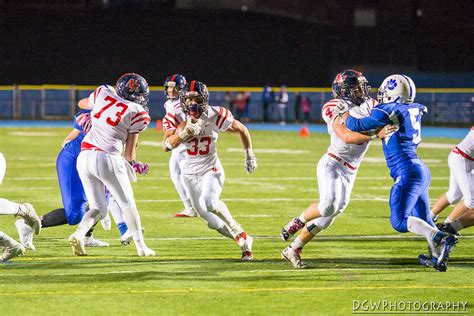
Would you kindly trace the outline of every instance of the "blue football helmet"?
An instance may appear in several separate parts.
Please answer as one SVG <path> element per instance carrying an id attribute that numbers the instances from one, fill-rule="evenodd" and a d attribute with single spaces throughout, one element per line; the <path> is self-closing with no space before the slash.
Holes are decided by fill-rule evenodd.
<path id="1" fill-rule="evenodd" d="M 207 110 L 209 105 L 209 92 L 207 87 L 204 83 L 197 81 L 193 80 L 185 85 L 180 94 L 180 99 L 181 105 L 183 112 L 195 118 L 199 118 L 201 114 Z"/>
<path id="2" fill-rule="evenodd" d="M 370 86 L 368 85 L 368 81 L 362 73 L 351 69 L 347 69 L 336 75 L 332 85 L 332 90 L 334 98 L 339 98 L 347 100 L 352 102 L 357 105 L 359 105 L 366 101 L 369 97 Z"/>
<path id="3" fill-rule="evenodd" d="M 147 81 L 141 76 L 135 73 L 126 73 L 117 80 L 116 87 L 117 94 L 124 99 L 134 102 L 146 107 L 149 99 L 149 87 Z"/>
<path id="4" fill-rule="evenodd" d="M 165 97 L 170 100 L 175 100 L 179 98 L 179 94 L 186 84 L 187 83 L 186 79 L 183 75 L 179 74 L 174 74 L 167 77 L 166 78 L 163 85 L 165 89 L 164 90 Z M 168 92 L 169 87 L 173 87 L 172 93 Z"/>

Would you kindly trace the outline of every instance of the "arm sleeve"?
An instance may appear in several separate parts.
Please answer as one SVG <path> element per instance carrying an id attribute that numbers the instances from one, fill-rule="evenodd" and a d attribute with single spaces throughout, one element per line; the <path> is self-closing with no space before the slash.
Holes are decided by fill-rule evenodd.
<path id="1" fill-rule="evenodd" d="M 229 129 L 232 124 L 234 120 L 234 118 L 232 114 L 229 109 L 221 107 L 220 106 L 216 121 L 217 128 L 221 131 L 227 131 L 227 129 Z"/>
<path id="2" fill-rule="evenodd" d="M 392 123 L 388 115 L 385 111 L 374 108 L 371 113 L 369 117 L 361 118 L 358 119 L 351 116 L 347 117 L 345 122 L 348 129 L 358 132 L 365 131 L 373 130 L 379 127 Z"/>

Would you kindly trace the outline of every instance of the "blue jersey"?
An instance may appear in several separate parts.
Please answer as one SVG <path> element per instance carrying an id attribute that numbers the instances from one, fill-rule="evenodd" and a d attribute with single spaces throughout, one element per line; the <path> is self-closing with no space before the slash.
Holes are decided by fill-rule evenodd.
<path id="1" fill-rule="evenodd" d="M 81 126 L 77 123 L 77 117 L 82 114 L 92 112 L 89 110 L 81 110 L 74 116 L 73 125 L 74 129 L 76 129 L 82 131 L 78 136 L 78 137 L 73 140 L 69 142 L 64 146 L 63 150 L 67 151 L 77 156 L 80 153 L 81 149 L 80 149 L 82 141 L 86 134 L 83 130 Z"/>
<path id="2" fill-rule="evenodd" d="M 369 117 L 357 119 L 350 116 L 346 119 L 346 125 L 350 130 L 359 132 L 372 130 L 382 126 L 391 124 L 399 127 L 398 131 L 390 136 L 383 139 L 383 149 L 387 165 L 391 172 L 392 177 L 398 168 L 410 163 L 414 159 L 418 159 L 416 149 L 421 140 L 421 117 L 427 110 L 426 106 L 416 103 L 407 104 L 393 103 L 387 103 L 385 104 L 380 104 L 373 108 Z"/>

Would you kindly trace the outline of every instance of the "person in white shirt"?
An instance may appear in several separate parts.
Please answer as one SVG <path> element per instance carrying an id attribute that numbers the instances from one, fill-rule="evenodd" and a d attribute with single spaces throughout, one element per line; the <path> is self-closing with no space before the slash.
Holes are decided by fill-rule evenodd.
<path id="1" fill-rule="evenodd" d="M 74 253 L 80 256 L 86 255 L 84 244 L 84 238 L 87 231 L 99 220 L 107 215 L 107 204 L 104 192 L 106 187 L 117 202 L 123 213 L 124 218 L 134 242 L 139 256 L 154 256 L 155 252 L 146 246 L 143 235 L 140 218 L 135 201 L 131 181 L 136 181 L 135 172 L 142 173 L 148 171 L 148 165 L 136 161 L 136 150 L 139 134 L 146 129 L 151 120 L 146 106 L 148 102 L 149 89 L 148 84 L 142 76 L 134 73 L 128 73 L 121 76 L 118 80 L 115 89 L 107 85 L 100 86 L 87 98 L 80 100 L 78 105 L 81 109 L 91 109 L 92 127 L 88 134 L 84 137 L 77 163 L 77 168 L 84 187 L 90 210 L 85 214 L 76 231 L 70 236 L 69 241 Z"/>
<path id="2" fill-rule="evenodd" d="M 28 203 L 21 204 L 13 202 L 3 198 L 0 198 L 0 215 L 12 215 L 22 217 L 25 223 L 35 234 L 39 234 L 41 230 L 41 221 L 37 215 L 32 205 Z M 0 247 L 3 247 L 3 251 L 0 255 L 0 262 L 4 262 L 21 255 L 25 253 L 25 245 L 18 242 L 0 230 Z M 6 171 L 6 161 L 4 155 L 0 151 L 0 185 L 2 184 Z M 34 248 L 30 248 L 28 249 L 34 250 Z"/>
<path id="3" fill-rule="evenodd" d="M 187 117 L 178 127 L 175 134 L 166 139 L 163 149 L 167 151 L 174 150 L 181 144 L 185 145 L 184 158 L 181 164 L 181 169 L 186 190 L 193 206 L 203 220 L 207 223 L 208 227 L 217 231 L 224 236 L 233 239 L 241 248 L 242 254 L 241 261 L 248 261 L 253 260 L 253 254 L 252 250 L 253 238 L 247 234 L 232 216 L 224 202 L 220 198 L 225 178 L 224 169 L 218 157 L 216 147 L 219 132 L 229 132 L 238 133 L 246 154 L 244 165 L 247 173 L 252 173 L 257 167 L 256 159 L 252 149 L 252 141 L 247 128 L 241 123 L 233 118 L 232 112 L 223 107 L 209 106 L 209 93 L 206 85 L 198 81 L 191 81 L 185 85 L 181 94 L 181 104 Z"/>
<path id="4" fill-rule="evenodd" d="M 442 194 L 431 210 L 431 216 L 435 221 L 440 213 L 450 205 L 456 204 L 453 210 L 442 224 L 437 226 L 442 230 L 451 233 L 456 233 L 460 230 L 474 225 L 474 125 L 464 139 L 450 152 L 448 159 L 448 164 L 450 171 L 450 177 L 449 188 L 447 192 Z"/>
<path id="5" fill-rule="evenodd" d="M 162 121 L 164 131 L 163 144 L 167 138 L 174 134 L 179 124 L 185 120 L 185 115 L 182 109 L 179 97 L 179 95 L 186 83 L 186 80 L 184 76 L 179 74 L 174 74 L 167 77 L 164 82 L 166 101 L 164 105 L 166 112 L 166 114 Z M 169 163 L 169 167 L 170 177 L 184 206 L 183 210 L 178 212 L 173 216 L 177 217 L 196 217 L 197 214 L 193 207 L 184 187 L 183 178 L 180 164 L 184 157 L 185 146 L 181 145 L 176 149 L 171 152 Z"/>

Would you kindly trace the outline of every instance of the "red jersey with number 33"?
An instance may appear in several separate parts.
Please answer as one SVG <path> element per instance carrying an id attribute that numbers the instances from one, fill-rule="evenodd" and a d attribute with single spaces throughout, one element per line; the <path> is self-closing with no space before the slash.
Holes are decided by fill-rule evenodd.
<path id="1" fill-rule="evenodd" d="M 89 97 L 89 106 L 91 110 L 92 127 L 89 133 L 85 137 L 82 141 L 108 153 L 120 155 L 125 144 L 128 134 L 139 133 L 146 129 L 151 120 L 147 112 L 142 105 L 121 98 L 112 87 L 106 85 L 102 85 L 95 90 Z"/>

